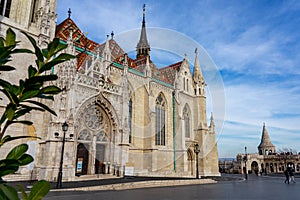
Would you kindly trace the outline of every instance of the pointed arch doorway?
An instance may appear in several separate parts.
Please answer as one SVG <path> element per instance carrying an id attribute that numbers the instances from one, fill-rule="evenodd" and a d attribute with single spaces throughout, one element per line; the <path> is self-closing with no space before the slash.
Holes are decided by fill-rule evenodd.
<path id="1" fill-rule="evenodd" d="M 192 176 L 193 175 L 194 167 L 194 162 L 193 151 L 190 149 L 188 149 L 187 152 L 188 167 L 188 174 Z"/>
<path id="2" fill-rule="evenodd" d="M 88 175 L 97 174 L 102 174 L 106 173 L 106 164 L 115 162 L 115 158 L 114 153 L 115 150 L 114 143 L 116 124 L 116 119 L 114 113 L 114 109 L 106 101 L 101 98 L 102 100 L 96 99 L 91 99 L 81 106 L 81 107 L 76 118 L 76 122 L 75 129 L 77 133 L 77 145 L 76 168 L 75 173 L 77 174 L 81 173 L 81 175 L 90 174 Z"/>

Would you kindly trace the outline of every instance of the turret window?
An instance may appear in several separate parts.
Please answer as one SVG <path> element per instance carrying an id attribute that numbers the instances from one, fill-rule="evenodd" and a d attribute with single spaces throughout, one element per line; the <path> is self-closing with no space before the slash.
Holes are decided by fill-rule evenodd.
<path id="1" fill-rule="evenodd" d="M 165 106 L 165 102 L 161 94 L 160 94 L 156 100 L 156 109 L 155 134 L 155 145 L 165 145 L 165 133 L 166 129 L 165 116 L 166 107 Z"/>
<path id="2" fill-rule="evenodd" d="M 0 15 L 7 17 L 9 17 L 10 13 L 11 4 L 11 0 L 0 0 Z"/>

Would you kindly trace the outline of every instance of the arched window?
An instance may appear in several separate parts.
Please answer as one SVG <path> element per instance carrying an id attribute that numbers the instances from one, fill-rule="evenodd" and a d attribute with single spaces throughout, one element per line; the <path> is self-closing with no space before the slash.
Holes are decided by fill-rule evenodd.
<path id="1" fill-rule="evenodd" d="M 185 137 L 190 138 L 190 115 L 189 110 L 187 104 L 184 108 L 183 112 L 184 124 Z"/>
<path id="2" fill-rule="evenodd" d="M 161 94 L 160 94 L 156 100 L 156 113 L 155 130 L 155 144 L 158 145 L 165 145 L 165 128 L 166 130 L 165 123 L 165 115 L 166 107 L 165 102 Z"/>
<path id="3" fill-rule="evenodd" d="M 11 5 L 11 0 L 1 0 L 0 3 L 0 15 L 10 18 L 9 17 Z"/>
<path id="4" fill-rule="evenodd" d="M 129 102 L 129 114 L 128 119 L 129 133 L 129 143 L 133 142 L 132 141 L 132 99 L 130 99 Z"/>
<path id="5" fill-rule="evenodd" d="M 189 90 L 188 91 L 189 85 L 189 80 L 187 78 L 186 82 L 187 80 L 186 87 L 187 93 Z"/>

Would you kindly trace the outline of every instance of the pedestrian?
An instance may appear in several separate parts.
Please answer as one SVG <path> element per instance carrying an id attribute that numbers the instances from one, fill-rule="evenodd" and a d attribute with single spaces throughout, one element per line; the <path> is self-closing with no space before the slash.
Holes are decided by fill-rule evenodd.
<path id="1" fill-rule="evenodd" d="M 293 171 L 292 167 L 291 169 L 290 167 L 288 173 L 289 171 L 289 177 L 290 177 L 289 181 L 293 181 L 291 182 L 296 183 L 295 178 Z"/>
<path id="2" fill-rule="evenodd" d="M 286 178 L 284 182 L 284 183 L 288 183 L 289 185 L 289 179 L 290 179 L 288 170 L 285 170 L 284 173 Z"/>

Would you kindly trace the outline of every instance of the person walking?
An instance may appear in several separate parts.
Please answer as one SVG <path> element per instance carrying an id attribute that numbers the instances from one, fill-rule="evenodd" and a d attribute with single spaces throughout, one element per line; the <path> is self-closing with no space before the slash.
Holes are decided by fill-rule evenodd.
<path id="1" fill-rule="evenodd" d="M 284 183 L 288 183 L 289 184 L 290 179 L 288 170 L 286 169 L 284 172 L 286 178 L 284 182 Z"/>
<path id="2" fill-rule="evenodd" d="M 290 177 L 289 181 L 293 181 L 291 182 L 296 183 L 295 178 L 293 171 L 292 167 L 291 169 L 290 167 L 288 173 L 289 171 L 289 177 Z"/>

